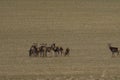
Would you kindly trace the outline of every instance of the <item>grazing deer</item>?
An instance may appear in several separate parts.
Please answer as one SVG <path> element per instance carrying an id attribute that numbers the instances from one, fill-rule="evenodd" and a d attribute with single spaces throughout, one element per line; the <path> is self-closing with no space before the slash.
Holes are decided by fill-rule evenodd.
<path id="1" fill-rule="evenodd" d="M 112 57 L 115 57 L 115 54 L 116 52 L 118 57 L 119 53 L 118 47 L 112 47 L 111 44 L 108 44 L 109 48 L 112 53 Z"/>
<path id="2" fill-rule="evenodd" d="M 70 52 L 70 50 L 71 49 L 67 48 L 66 47 L 65 56 L 69 56 Z"/>

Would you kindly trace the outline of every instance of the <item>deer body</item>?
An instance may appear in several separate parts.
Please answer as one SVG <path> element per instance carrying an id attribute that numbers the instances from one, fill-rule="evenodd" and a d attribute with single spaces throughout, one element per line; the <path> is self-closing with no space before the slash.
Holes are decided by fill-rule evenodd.
<path id="1" fill-rule="evenodd" d="M 118 47 L 114 47 L 110 45 L 112 44 L 110 44 L 108 45 L 110 50 L 112 53 L 112 57 L 116 56 L 115 55 L 116 52 L 118 56 L 119 54 L 119 52 Z"/>

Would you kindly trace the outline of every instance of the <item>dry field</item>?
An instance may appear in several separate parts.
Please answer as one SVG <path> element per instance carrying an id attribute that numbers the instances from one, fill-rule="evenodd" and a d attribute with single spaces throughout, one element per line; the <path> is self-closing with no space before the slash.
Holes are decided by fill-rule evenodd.
<path id="1" fill-rule="evenodd" d="M 111 57 L 111 53 L 108 48 L 107 44 L 111 42 L 113 46 L 117 46 L 120 50 L 120 17 L 119 19 L 120 13 L 120 1 L 118 0 L 61 0 L 6 0 L 0 0 L 0 80 L 120 80 L 120 56 L 113 58 Z M 50 44 L 54 42 L 58 45 L 63 46 L 63 48 L 69 47 L 71 50 L 69 57 L 58 56 L 60 57 L 49 57 L 45 58 L 37 57 L 28 57 L 28 51 L 30 47 L 33 42 L 42 43 L 46 43 Z"/>

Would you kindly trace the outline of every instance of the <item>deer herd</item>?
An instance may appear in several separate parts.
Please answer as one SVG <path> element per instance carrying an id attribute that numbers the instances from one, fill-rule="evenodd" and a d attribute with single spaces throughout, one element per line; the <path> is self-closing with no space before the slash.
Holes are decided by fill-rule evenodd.
<path id="1" fill-rule="evenodd" d="M 29 56 L 34 56 L 47 57 L 49 53 L 50 54 L 56 56 L 56 57 L 60 55 L 61 56 L 69 56 L 70 53 L 70 49 L 69 48 L 63 49 L 64 48 L 60 46 L 56 46 L 56 44 L 54 43 L 49 46 L 46 45 L 48 44 L 40 44 L 40 45 L 39 47 L 37 43 L 32 43 L 34 44 L 30 47 L 29 52 Z M 109 42 L 108 46 L 110 51 L 111 51 L 112 55 L 112 57 L 119 56 L 120 50 L 119 51 L 118 47 L 116 47 L 112 46 Z"/>
<path id="2" fill-rule="evenodd" d="M 54 43 L 48 46 L 47 44 L 43 43 L 39 45 L 37 43 L 33 43 L 29 50 L 29 56 L 34 56 L 47 57 L 49 55 L 57 57 L 58 56 L 69 56 L 70 52 L 70 49 L 69 48 L 63 49 L 64 48 L 60 46 L 56 46 L 56 44 Z"/>

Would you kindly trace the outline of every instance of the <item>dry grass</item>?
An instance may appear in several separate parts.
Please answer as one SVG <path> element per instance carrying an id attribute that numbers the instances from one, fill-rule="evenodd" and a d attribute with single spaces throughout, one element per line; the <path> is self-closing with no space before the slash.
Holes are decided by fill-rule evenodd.
<path id="1" fill-rule="evenodd" d="M 120 29 L 119 24 L 120 18 L 119 20 L 120 13 L 119 9 L 120 1 L 118 0 L 111 0 L 107 1 L 101 0 L 102 1 L 97 0 L 87 1 L 89 0 L 62 1 L 64 0 L 56 1 L 57 0 L 51 1 L 47 0 L 47 1 L 42 0 L 38 1 L 31 0 L 28 2 L 24 0 L 16 1 L 13 0 L 9 1 L 5 0 L 3 1 L 1 0 L 0 3 L 0 33 L 0 72 L 0 80 L 119 80 L 120 70 L 120 63 L 119 65 L 120 58 L 119 56 L 115 58 L 111 58 L 111 53 L 108 48 L 107 44 L 110 43 L 120 48 Z M 65 47 L 63 48 L 69 47 L 71 50 L 71 55 L 68 57 L 50 57 L 46 58 L 36 57 L 28 57 L 28 50 L 33 42 L 44 43 L 44 42 L 49 44 L 54 42 L 58 45 Z"/>
<path id="2" fill-rule="evenodd" d="M 100 34 L 95 34 L 93 33 L 94 36 L 90 36 L 93 34 L 83 34 L 82 38 L 83 36 L 82 40 L 81 37 L 75 37 L 81 35 L 82 35 L 82 33 L 73 33 L 73 31 L 70 32 L 63 35 L 67 37 L 67 40 L 64 38 L 62 38 L 66 40 L 64 42 L 60 41 L 59 42 L 60 38 L 57 38 L 59 45 L 61 45 L 65 47 L 69 46 L 71 50 L 71 55 L 68 57 L 50 57 L 46 58 L 36 57 L 28 57 L 28 50 L 32 42 L 33 38 L 28 38 L 31 39 L 26 41 L 27 38 L 18 39 L 14 39 L 16 38 L 5 40 L 7 39 L 1 40 L 1 48 L 0 57 L 1 55 L 0 62 L 0 74 L 1 79 L 6 80 L 43 80 L 41 79 L 48 80 L 118 80 L 120 79 L 119 75 L 120 71 L 120 66 L 119 62 L 120 58 L 119 57 L 113 58 L 111 57 L 111 53 L 108 48 L 107 46 L 107 42 L 111 40 L 106 36 L 111 34 L 102 34 L 105 35 L 100 37 L 96 35 L 102 35 Z M 115 45 L 119 47 L 119 44 L 116 40 L 115 42 L 111 42 Z M 71 32 L 74 37 L 74 39 L 72 38 L 71 37 Z M 49 43 L 49 38 L 45 37 L 48 41 Z M 36 37 L 37 38 L 36 41 L 41 39 Z M 58 35 L 62 37 L 61 34 L 58 34 Z M 61 33 L 64 34 L 64 31 Z M 58 32 L 56 32 L 55 37 L 57 33 Z M 104 41 L 101 40 L 104 39 Z M 70 41 L 66 41 L 68 40 L 70 40 Z M 79 39 L 81 40 L 77 40 L 78 39 Z M 72 44 L 71 42 L 72 40 Z"/>

